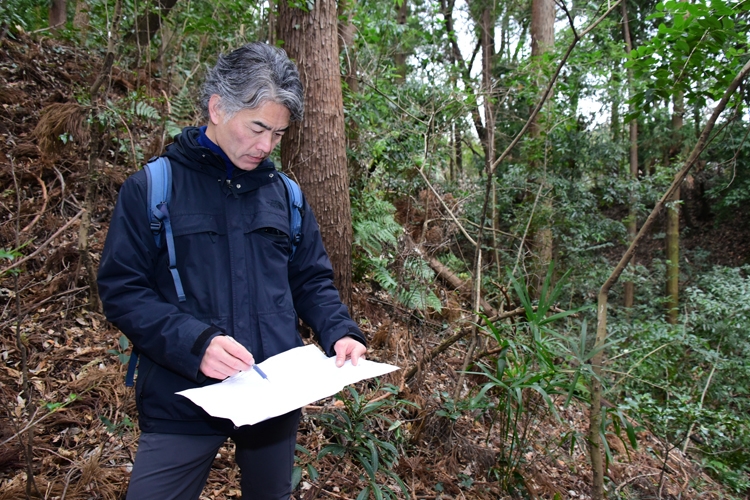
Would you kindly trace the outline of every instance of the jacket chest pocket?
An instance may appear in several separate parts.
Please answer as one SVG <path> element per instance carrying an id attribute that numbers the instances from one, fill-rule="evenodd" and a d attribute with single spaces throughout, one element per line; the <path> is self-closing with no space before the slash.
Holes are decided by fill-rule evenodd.
<path id="1" fill-rule="evenodd" d="M 178 266 L 182 263 L 186 264 L 207 265 L 211 262 L 225 262 L 227 249 L 227 229 L 223 216 L 219 216 L 207 214 L 180 214 L 172 217 L 172 223 Z"/>
<path id="2" fill-rule="evenodd" d="M 283 254 L 288 257 L 291 247 L 290 230 L 289 221 L 279 213 L 267 211 L 261 211 L 251 214 L 243 214 L 243 229 L 247 240 L 250 245 L 257 246 Z M 266 255 L 267 259 L 271 255 Z"/>
<path id="3" fill-rule="evenodd" d="M 227 232 L 226 225 L 222 216 L 207 214 L 181 214 L 171 216 L 174 237 L 200 235 L 204 235 L 210 239 L 216 240 L 220 236 L 225 236 Z"/>

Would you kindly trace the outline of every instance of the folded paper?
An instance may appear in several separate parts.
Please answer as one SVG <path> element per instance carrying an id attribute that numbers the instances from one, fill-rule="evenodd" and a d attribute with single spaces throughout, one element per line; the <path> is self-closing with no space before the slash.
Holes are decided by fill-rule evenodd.
<path id="1" fill-rule="evenodd" d="M 254 370 L 240 373 L 214 385 L 182 391 L 177 393 L 188 398 L 212 416 L 230 419 L 236 426 L 251 425 L 288 412 L 335 394 L 348 385 L 366 379 L 383 375 L 398 370 L 397 366 L 360 359 L 355 367 L 348 359 L 341 368 L 335 366 L 335 357 L 328 357 L 314 345 L 305 345 L 271 357 L 258 365 L 269 379 L 265 380 Z"/>

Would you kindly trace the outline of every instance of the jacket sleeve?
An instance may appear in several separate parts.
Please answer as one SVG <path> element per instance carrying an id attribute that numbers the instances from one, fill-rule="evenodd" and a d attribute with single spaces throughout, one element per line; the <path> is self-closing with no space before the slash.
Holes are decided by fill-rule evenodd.
<path id="1" fill-rule="evenodd" d="M 167 286 L 159 288 L 170 275 L 165 261 L 163 274 L 158 271 L 157 263 L 159 252 L 149 226 L 146 178 L 144 171 L 140 171 L 129 178 L 122 186 L 110 225 L 101 258 L 97 281 L 106 317 L 126 335 L 137 349 L 155 362 L 195 382 L 206 379 L 199 371 L 199 366 L 209 340 L 220 332 L 217 328 L 200 321 L 179 307 L 176 298 L 171 303 L 159 290 Z"/>
<path id="2" fill-rule="evenodd" d="M 351 336 L 366 346 L 366 339 L 350 315 L 346 306 L 341 300 L 333 281 L 333 270 L 322 240 L 318 225 L 310 206 L 304 200 L 304 214 L 301 233 L 302 239 L 289 266 L 289 280 L 296 310 L 301 319 L 312 328 L 316 335 L 318 342 L 329 356 L 335 355 L 333 347 L 337 340 L 345 336 Z"/>

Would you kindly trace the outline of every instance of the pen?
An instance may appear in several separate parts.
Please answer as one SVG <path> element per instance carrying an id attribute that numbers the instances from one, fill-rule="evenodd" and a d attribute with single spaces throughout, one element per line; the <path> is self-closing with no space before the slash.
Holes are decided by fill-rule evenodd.
<path id="1" fill-rule="evenodd" d="M 253 363 L 252 368 L 265 380 L 270 382 L 270 381 L 265 373 L 260 369 L 256 363 Z M 236 343 L 240 345 L 241 345 L 235 338 L 230 336 L 229 338 Z"/>
<path id="2" fill-rule="evenodd" d="M 268 378 L 264 372 L 260 369 L 258 365 L 254 363 L 252 367 L 261 377 L 267 381 L 268 381 Z"/>

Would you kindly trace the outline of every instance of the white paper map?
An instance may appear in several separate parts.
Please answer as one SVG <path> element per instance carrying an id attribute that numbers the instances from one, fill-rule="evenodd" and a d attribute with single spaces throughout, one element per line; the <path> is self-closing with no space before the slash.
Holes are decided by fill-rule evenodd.
<path id="1" fill-rule="evenodd" d="M 217 384 L 178 392 L 200 406 L 212 416 L 230 419 L 237 426 L 257 423 L 304 406 L 337 393 L 346 386 L 365 379 L 380 376 L 399 369 L 397 366 L 360 359 L 355 367 L 349 360 L 339 369 L 335 364 L 335 357 L 327 357 L 316 345 L 301 346 L 272 357 L 257 365 L 268 376 L 266 381 L 254 370 L 239 373 Z"/>

